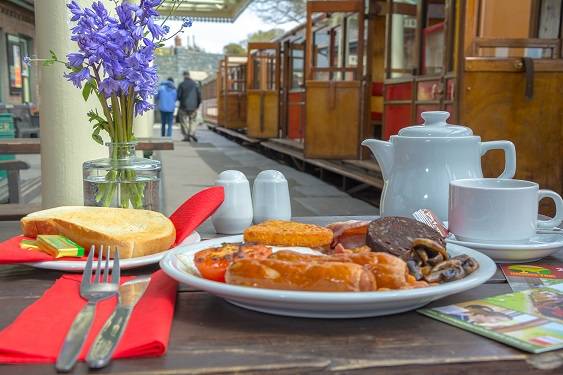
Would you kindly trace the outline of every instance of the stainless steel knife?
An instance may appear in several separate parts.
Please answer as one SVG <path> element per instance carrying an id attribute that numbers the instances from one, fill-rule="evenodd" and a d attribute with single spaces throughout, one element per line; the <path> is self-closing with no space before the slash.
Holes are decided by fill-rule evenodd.
<path id="1" fill-rule="evenodd" d="M 119 302 L 113 313 L 106 322 L 93 343 L 87 356 L 86 360 L 90 368 L 101 368 L 107 365 L 110 361 L 113 353 L 123 335 L 129 319 L 137 302 L 138 302 L 146 290 L 150 282 L 150 276 L 136 278 L 133 280 L 123 283 L 119 288 Z"/>

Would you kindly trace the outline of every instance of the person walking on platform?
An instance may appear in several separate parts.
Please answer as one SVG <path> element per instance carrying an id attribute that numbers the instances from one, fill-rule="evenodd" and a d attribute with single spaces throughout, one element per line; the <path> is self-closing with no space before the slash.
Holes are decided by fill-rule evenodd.
<path id="1" fill-rule="evenodd" d="M 173 78 L 170 77 L 165 81 L 160 84 L 159 90 L 157 95 L 158 105 L 160 111 L 162 128 L 161 126 L 161 136 L 164 137 L 172 137 L 172 129 L 174 121 L 174 111 L 176 106 L 177 92 L 175 87 Z"/>
<path id="2" fill-rule="evenodd" d="M 195 130 L 194 124 L 197 116 L 197 111 L 201 103 L 201 93 L 199 88 L 195 81 L 190 78 L 190 73 L 186 70 L 183 74 L 184 78 L 183 82 L 178 86 L 177 97 L 180 104 L 178 113 L 182 132 L 184 136 L 184 141 L 189 141 L 192 139 L 197 143 L 197 139 L 194 134 Z"/>

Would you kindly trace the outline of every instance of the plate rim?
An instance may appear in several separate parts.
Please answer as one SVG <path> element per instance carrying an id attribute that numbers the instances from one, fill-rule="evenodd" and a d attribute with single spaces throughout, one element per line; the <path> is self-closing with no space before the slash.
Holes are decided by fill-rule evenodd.
<path id="1" fill-rule="evenodd" d="M 460 246 L 475 249 L 479 249 L 495 251 L 514 251 L 543 250 L 554 249 L 563 247 L 563 235 L 559 234 L 537 234 L 533 236 L 556 236 L 560 238 L 558 241 L 539 243 L 534 244 L 530 242 L 526 243 L 492 243 L 472 242 L 459 240 L 451 237 L 446 238 L 446 243 L 451 243 Z"/>
<path id="2" fill-rule="evenodd" d="M 454 252 L 464 253 L 478 260 L 480 267 L 478 271 L 464 279 L 431 287 L 403 290 L 363 292 L 327 292 L 293 291 L 274 289 L 265 289 L 232 285 L 204 279 L 180 270 L 175 262 L 179 260 L 175 257 L 183 252 L 193 252 L 228 241 L 240 242 L 244 239 L 242 235 L 217 238 L 182 247 L 169 252 L 160 260 L 160 268 L 171 277 L 182 283 L 225 299 L 239 298 L 252 299 L 263 301 L 282 301 L 306 304 L 329 303 L 333 304 L 356 303 L 366 303 L 400 301 L 432 297 L 439 298 L 471 289 L 482 284 L 491 278 L 497 270 L 495 262 L 487 255 L 466 247 L 454 244 L 449 245 L 454 247 Z"/>
<path id="3" fill-rule="evenodd" d="M 158 263 L 169 253 L 183 246 L 188 246 L 201 242 L 201 236 L 198 231 L 193 231 L 190 235 L 186 237 L 182 243 L 170 249 L 157 253 L 135 258 L 129 258 L 120 260 L 120 270 L 132 269 Z M 21 263 L 21 264 L 39 269 L 61 271 L 80 272 L 84 270 L 86 261 L 43 261 L 39 262 Z M 110 260 L 110 267 L 113 267 L 113 260 Z"/>

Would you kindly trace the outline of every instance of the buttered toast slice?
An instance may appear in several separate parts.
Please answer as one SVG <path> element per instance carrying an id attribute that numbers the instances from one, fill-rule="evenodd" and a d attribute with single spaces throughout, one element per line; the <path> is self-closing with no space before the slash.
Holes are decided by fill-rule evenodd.
<path id="1" fill-rule="evenodd" d="M 294 222 L 277 220 L 270 220 L 247 228 L 244 232 L 244 241 L 268 245 L 281 246 L 298 246 L 315 248 L 330 245 L 333 238 L 333 233 L 330 229 L 310 224 L 306 224 Z"/>
<path id="2" fill-rule="evenodd" d="M 62 235 L 81 245 L 88 251 L 92 245 L 109 245 L 112 249 L 112 258 L 115 247 L 119 249 L 120 258 L 130 258 L 143 256 L 167 250 L 171 247 L 175 240 L 176 235 L 174 226 L 168 218 L 158 212 L 145 210 L 98 207 L 64 206 L 31 213 L 20 220 L 23 235 L 30 237 L 35 237 L 40 234 L 57 234 Z"/>

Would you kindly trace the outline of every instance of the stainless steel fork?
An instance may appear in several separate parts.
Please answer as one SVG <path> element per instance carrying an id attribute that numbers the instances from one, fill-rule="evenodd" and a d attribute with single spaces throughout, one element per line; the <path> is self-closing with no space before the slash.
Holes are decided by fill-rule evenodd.
<path id="1" fill-rule="evenodd" d="M 110 246 L 106 246 L 107 248 L 105 266 L 102 271 L 103 245 L 99 246 L 97 266 L 95 270 L 94 278 L 92 280 L 92 272 L 93 258 L 97 248 L 93 245 L 90 250 L 80 285 L 80 296 L 88 301 L 88 302 L 76 317 L 66 336 L 63 346 L 57 358 L 56 365 L 57 370 L 63 372 L 67 372 L 71 370 L 75 363 L 82 349 L 91 327 L 94 319 L 96 304 L 100 301 L 112 297 L 118 293 L 120 275 L 119 258 L 118 252 L 116 248 L 110 282 L 110 269 L 109 265 L 110 257 Z"/>

